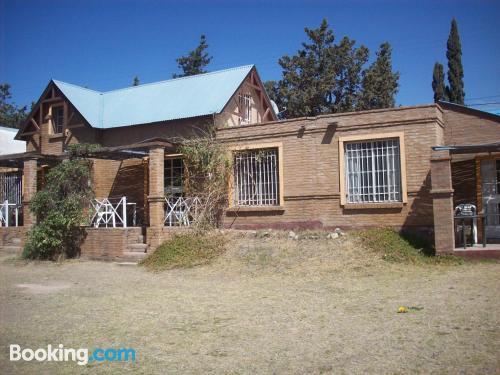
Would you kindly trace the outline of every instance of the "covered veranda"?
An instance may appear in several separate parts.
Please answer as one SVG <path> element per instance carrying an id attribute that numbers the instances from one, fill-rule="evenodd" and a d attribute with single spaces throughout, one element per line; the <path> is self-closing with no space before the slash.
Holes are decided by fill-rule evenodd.
<path id="1" fill-rule="evenodd" d="M 194 218 L 193 212 L 196 208 L 198 199 L 194 197 L 186 197 L 179 188 L 173 192 L 165 183 L 166 160 L 182 157 L 178 152 L 178 145 L 165 139 L 155 138 L 138 143 L 114 147 L 103 147 L 84 155 L 93 161 L 92 185 L 98 185 L 101 179 L 113 180 L 113 185 L 120 185 L 118 191 L 121 195 L 96 195 L 89 208 L 89 229 L 101 231 L 108 229 L 138 228 L 143 243 L 153 249 L 169 236 L 172 228 L 190 226 Z M 70 156 L 66 153 L 62 155 L 44 155 L 31 152 L 18 154 L 0 156 L 0 168 L 3 173 L 15 172 L 19 179 L 19 196 L 14 201 L 2 200 L 2 233 L 16 227 L 29 227 L 37 222 L 28 209 L 30 202 L 37 190 L 43 185 L 44 175 L 48 169 Z M 108 162 L 120 165 L 122 161 L 136 161 L 136 165 L 144 170 L 141 181 L 133 181 L 133 177 L 117 181 L 116 169 L 108 168 Z M 98 163 L 101 173 L 95 173 Z M 5 197 L 13 197 L 6 192 Z M 143 200 L 134 199 L 143 196 Z"/>
<path id="2" fill-rule="evenodd" d="M 433 147 L 431 162 L 431 172 L 434 222 L 435 245 L 437 253 L 449 253 L 461 256 L 475 258 L 500 258 L 500 142 L 487 144 L 444 146 Z"/>

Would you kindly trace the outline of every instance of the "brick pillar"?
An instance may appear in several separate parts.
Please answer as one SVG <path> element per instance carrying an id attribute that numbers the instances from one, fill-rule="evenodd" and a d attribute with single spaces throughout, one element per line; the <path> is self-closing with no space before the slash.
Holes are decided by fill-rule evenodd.
<path id="1" fill-rule="evenodd" d="M 23 172 L 24 176 L 23 187 L 23 196 L 22 200 L 23 208 L 24 226 L 31 226 L 36 224 L 36 218 L 34 214 L 29 210 L 29 205 L 37 190 L 37 159 L 28 159 L 24 161 L 24 167 Z"/>
<path id="2" fill-rule="evenodd" d="M 431 158 L 431 174 L 432 188 L 431 192 L 433 199 L 433 208 L 435 243 L 436 252 L 440 254 L 453 252 L 455 246 L 454 233 L 454 220 L 453 193 L 451 171 L 451 159 L 449 151 L 433 151 Z"/>
<path id="3" fill-rule="evenodd" d="M 149 209 L 149 220 L 150 226 L 157 227 L 164 225 L 164 148 L 155 148 L 150 150 L 149 155 L 149 193 L 148 197 Z"/>

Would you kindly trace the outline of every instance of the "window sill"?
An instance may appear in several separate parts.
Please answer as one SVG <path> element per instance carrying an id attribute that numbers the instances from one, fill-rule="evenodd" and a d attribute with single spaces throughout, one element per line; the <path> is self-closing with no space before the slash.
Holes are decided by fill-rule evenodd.
<path id="1" fill-rule="evenodd" d="M 233 213 L 240 212 L 282 212 L 285 210 L 283 206 L 233 206 L 229 208 L 225 211 Z"/>
<path id="2" fill-rule="evenodd" d="M 49 140 L 57 140 L 65 138 L 64 134 L 62 133 L 58 133 L 60 134 L 49 134 L 48 137 Z"/>
<path id="3" fill-rule="evenodd" d="M 343 205 L 344 210 L 345 209 L 354 210 L 381 209 L 399 209 L 403 208 L 404 204 L 403 202 L 393 202 L 389 203 L 348 203 Z"/>

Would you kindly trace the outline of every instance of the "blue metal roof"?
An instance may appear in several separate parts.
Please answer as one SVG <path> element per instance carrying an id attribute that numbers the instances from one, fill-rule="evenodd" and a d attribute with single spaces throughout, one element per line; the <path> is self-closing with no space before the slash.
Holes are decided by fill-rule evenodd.
<path id="1" fill-rule="evenodd" d="M 92 127 L 101 128 L 110 128 L 187 118 L 220 113 L 251 70 L 254 65 L 249 65 L 230 69 L 136 86 L 105 92 L 99 92 L 64 82 L 53 80 L 55 84 L 88 122 Z"/>

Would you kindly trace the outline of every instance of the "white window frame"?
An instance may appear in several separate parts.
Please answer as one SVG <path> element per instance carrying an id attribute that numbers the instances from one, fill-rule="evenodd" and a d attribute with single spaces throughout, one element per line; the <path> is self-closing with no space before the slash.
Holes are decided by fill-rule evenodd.
<path id="1" fill-rule="evenodd" d="M 239 119 L 239 123 L 242 124 L 250 124 L 252 120 L 252 105 L 251 107 L 252 100 L 252 96 L 250 93 L 242 94 L 240 93 L 238 97 L 239 115 L 240 113 Z"/>
<path id="2" fill-rule="evenodd" d="M 386 133 L 365 135 L 347 136 L 339 138 L 339 163 L 340 197 L 341 205 L 358 206 L 392 205 L 396 204 L 407 203 L 406 172 L 405 147 L 404 140 L 404 132 L 396 132 L 394 133 Z M 382 199 L 380 194 L 378 194 L 376 189 L 371 192 L 371 199 L 357 201 L 350 200 L 348 196 L 349 192 L 349 186 L 347 173 L 349 169 L 348 162 L 346 155 L 346 144 L 370 144 L 373 142 L 384 142 L 390 140 L 397 140 L 399 144 L 399 190 L 398 199 L 394 199 L 394 193 L 391 200 L 389 194 L 384 193 Z M 377 180 L 377 176 L 370 176 L 372 182 Z M 373 171 L 377 166 L 369 166 Z M 382 183 L 378 183 L 379 187 Z M 382 184 L 386 183 L 384 180 Z M 393 176 L 388 179 L 395 177 Z"/>

